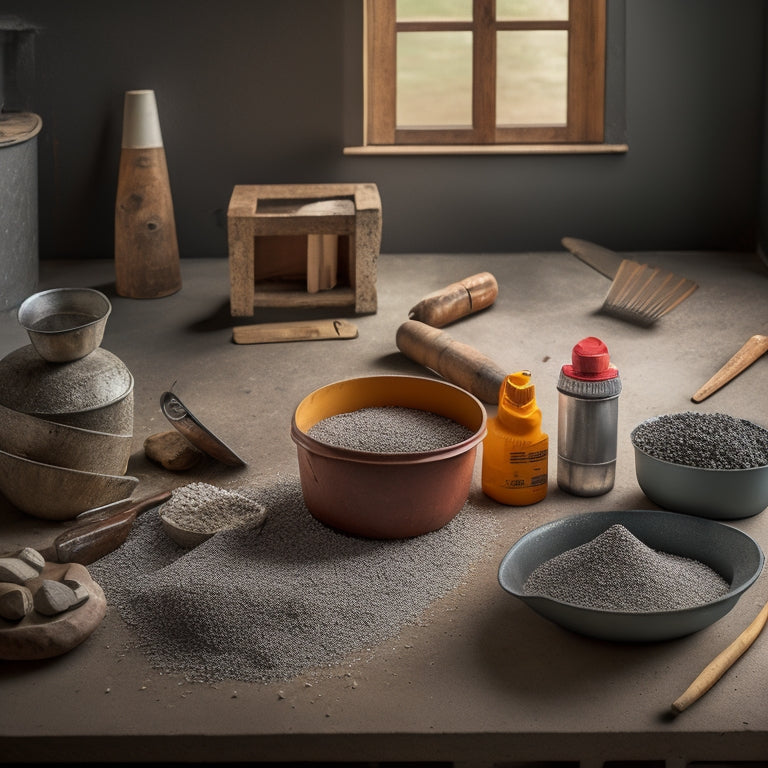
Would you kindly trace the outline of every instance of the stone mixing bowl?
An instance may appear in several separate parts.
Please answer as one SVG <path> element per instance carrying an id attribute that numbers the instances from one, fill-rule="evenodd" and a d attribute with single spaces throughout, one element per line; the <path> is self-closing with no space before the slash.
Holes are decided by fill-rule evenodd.
<path id="1" fill-rule="evenodd" d="M 91 430 L 117 434 L 133 434 L 133 377 L 126 365 L 114 354 L 102 348 L 98 348 L 84 358 L 67 363 L 53 364 L 40 357 L 32 345 L 26 345 L 10 353 L 0 360 L 0 404 L 8 408 L 55 422 Z"/>
<path id="2" fill-rule="evenodd" d="M 112 308 L 109 299 L 98 290 L 87 288 L 57 288 L 36 293 L 26 299 L 18 308 L 18 320 L 26 330 L 33 345 L 40 356 L 51 362 L 70 362 L 84 357 L 99 347 L 102 341 L 106 324 Z"/>
<path id="3" fill-rule="evenodd" d="M 715 519 L 739 519 L 755 516 L 768 506 L 768 465 L 743 469 L 711 469 L 673 463 L 653 456 L 639 448 L 633 441 L 636 477 L 641 490 L 654 503 L 666 510 Z"/>
<path id="4" fill-rule="evenodd" d="M 317 520 L 344 532 L 365 537 L 387 539 L 411 537 L 439 529 L 455 517 L 468 499 L 477 448 L 486 434 L 487 414 L 479 400 L 461 388 L 443 381 L 413 376 L 386 375 L 357 378 L 336 382 L 317 389 L 302 400 L 294 411 L 291 427 L 291 436 L 297 447 L 300 480 L 306 507 Z M 471 437 L 457 444 L 418 453 L 377 453 L 332 446 L 310 437 L 307 433 L 317 423 L 332 416 L 361 409 L 384 406 L 396 406 L 427 411 L 452 419 L 472 431 Z"/>
<path id="5" fill-rule="evenodd" d="M 130 496 L 138 483 L 138 478 L 124 475 L 120 476 L 76 470 L 33 461 L 0 450 L 0 491 L 14 507 L 32 516 L 48 520 L 70 520 L 87 510 L 124 499 Z"/>
<path id="6" fill-rule="evenodd" d="M 559 519 L 536 528 L 519 539 L 501 560 L 498 576 L 502 588 L 522 601 L 542 616 L 574 632 L 607 640 L 638 642 L 667 640 L 691 634 L 712 624 L 729 612 L 744 593 L 759 577 L 764 564 L 764 555 L 758 544 L 748 535 L 731 526 L 712 520 L 660 510 L 630 510 L 583 513 Z M 697 560 L 718 572 L 730 585 L 728 592 L 719 598 L 691 608 L 653 612 L 623 612 L 588 608 L 560 601 L 545 596 L 526 594 L 525 584 L 529 576 L 541 563 L 594 539 L 614 524 L 621 524 L 651 549 Z"/>
<path id="7" fill-rule="evenodd" d="M 0 450 L 39 462 L 85 471 L 117 475 L 125 474 L 131 454 L 132 434 L 110 434 L 57 423 L 7 408 L 0 404 Z"/>

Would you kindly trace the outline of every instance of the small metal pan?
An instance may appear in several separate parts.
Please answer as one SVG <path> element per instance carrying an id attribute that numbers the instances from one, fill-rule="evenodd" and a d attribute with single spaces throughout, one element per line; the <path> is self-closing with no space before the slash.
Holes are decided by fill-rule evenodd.
<path id="1" fill-rule="evenodd" d="M 190 443 L 211 457 L 229 466 L 245 466 L 246 462 L 236 454 L 225 444 L 196 419 L 194 415 L 188 410 L 176 395 L 166 390 L 161 396 L 161 409 L 168 420 Z"/>

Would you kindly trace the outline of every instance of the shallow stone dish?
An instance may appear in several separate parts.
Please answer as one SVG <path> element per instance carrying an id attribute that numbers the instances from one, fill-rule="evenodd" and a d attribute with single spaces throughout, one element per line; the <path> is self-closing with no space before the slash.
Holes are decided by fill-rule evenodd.
<path id="1" fill-rule="evenodd" d="M 112 475 L 76 470 L 34 461 L 0 450 L 0 491 L 11 504 L 21 511 L 38 518 L 50 520 L 72 520 L 84 511 L 128 498 L 138 484 L 138 478 L 127 475 Z"/>
<path id="2" fill-rule="evenodd" d="M 350 534 L 379 539 L 406 538 L 438 530 L 457 515 L 467 500 L 472 479 L 477 448 L 487 432 L 487 414 L 481 402 L 465 390 L 441 380 L 401 375 L 387 375 L 355 378 L 336 382 L 316 390 L 305 397 L 295 410 L 291 426 L 291 436 L 296 445 L 302 491 L 307 508 L 314 517 L 325 524 Z M 456 444 L 417 453 L 380 453 L 333 446 L 313 438 L 307 433 L 315 424 L 329 417 L 366 408 L 386 406 L 419 409 L 447 417 L 471 430 L 471 436 Z"/>
<path id="3" fill-rule="evenodd" d="M 77 360 L 89 354 L 99 347 L 102 341 L 106 324 L 112 308 L 109 299 L 100 291 L 89 288 L 57 288 L 36 293 L 26 299 L 18 308 L 18 320 L 26 330 L 31 341 L 40 356 L 50 362 L 67 362 Z"/>
<path id="4" fill-rule="evenodd" d="M 504 556 L 500 564 L 498 578 L 503 589 L 521 600 L 541 616 L 575 633 L 613 641 L 643 642 L 668 640 L 698 632 L 726 615 L 744 593 L 759 577 L 764 564 L 764 555 L 760 547 L 750 536 L 731 526 L 712 520 L 661 510 L 630 510 L 582 513 L 556 520 L 539 527 L 521 537 Z M 653 612 L 622 612 L 582 607 L 543 596 L 527 594 L 524 587 L 529 576 L 541 563 L 594 539 L 614 524 L 622 525 L 645 544 L 655 550 L 698 560 L 718 572 L 730 585 L 728 592 L 720 598 L 692 608 Z"/>

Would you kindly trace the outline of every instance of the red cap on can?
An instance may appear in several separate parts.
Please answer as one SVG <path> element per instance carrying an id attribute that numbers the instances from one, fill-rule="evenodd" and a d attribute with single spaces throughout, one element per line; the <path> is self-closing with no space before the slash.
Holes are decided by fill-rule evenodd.
<path id="1" fill-rule="evenodd" d="M 572 364 L 563 366 L 562 371 L 567 377 L 585 381 L 600 381 L 614 378 L 618 376 L 618 369 L 611 363 L 607 346 L 598 337 L 587 337 L 578 342 L 572 349 Z"/>

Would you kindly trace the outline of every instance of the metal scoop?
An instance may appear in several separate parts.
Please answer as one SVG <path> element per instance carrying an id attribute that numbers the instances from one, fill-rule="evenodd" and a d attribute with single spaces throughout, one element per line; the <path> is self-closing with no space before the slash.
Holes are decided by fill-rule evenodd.
<path id="1" fill-rule="evenodd" d="M 194 416 L 184 405 L 176 395 L 166 390 L 161 396 L 161 408 L 165 416 L 174 427 L 197 448 L 213 458 L 229 466 L 245 466 L 246 462 L 235 453 L 215 435 L 199 422 Z"/>

